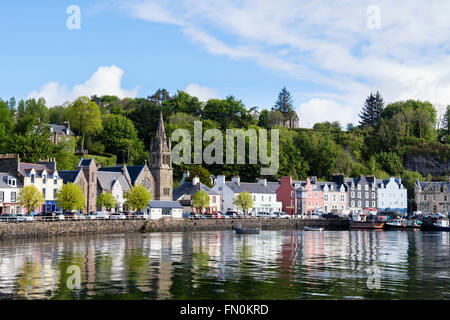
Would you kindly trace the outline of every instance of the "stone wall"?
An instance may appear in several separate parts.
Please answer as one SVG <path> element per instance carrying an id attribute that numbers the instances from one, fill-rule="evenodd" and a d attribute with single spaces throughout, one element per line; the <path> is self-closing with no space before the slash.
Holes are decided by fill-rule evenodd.
<path id="1" fill-rule="evenodd" d="M 226 219 L 204 220 L 168 220 L 157 220 L 141 221 L 131 220 L 119 221 L 115 220 L 99 221 L 62 221 L 56 222 L 0 223 L 0 238 L 48 237 L 73 235 L 82 234 L 102 234 L 121 233 L 144 232 L 168 232 L 201 231 L 230 230 L 239 223 L 244 227 L 259 227 L 263 230 L 301 229 L 305 226 L 324 227 L 331 230 L 346 230 L 350 227 L 347 220 L 321 220 L 273 219 L 269 220 L 253 219 Z"/>

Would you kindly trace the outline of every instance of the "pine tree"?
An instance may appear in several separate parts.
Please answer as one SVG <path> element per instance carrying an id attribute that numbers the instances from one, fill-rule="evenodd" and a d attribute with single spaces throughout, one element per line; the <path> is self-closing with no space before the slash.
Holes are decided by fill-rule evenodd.
<path id="1" fill-rule="evenodd" d="M 293 112 L 294 111 L 293 104 L 293 100 L 289 91 L 287 91 L 286 87 L 283 87 L 278 96 L 278 98 L 276 102 L 275 103 L 274 110 L 282 112 L 284 114 L 289 114 Z"/>
<path id="2" fill-rule="evenodd" d="M 361 119 L 360 124 L 363 126 L 371 126 L 375 128 L 378 128 L 381 122 L 381 114 L 384 108 L 384 101 L 378 90 L 374 96 L 372 92 L 370 95 L 365 101 L 362 111 L 359 115 Z"/>

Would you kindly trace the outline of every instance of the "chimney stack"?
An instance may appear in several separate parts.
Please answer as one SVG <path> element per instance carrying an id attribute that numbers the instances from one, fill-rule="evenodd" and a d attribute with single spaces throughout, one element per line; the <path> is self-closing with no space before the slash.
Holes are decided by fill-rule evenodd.
<path id="1" fill-rule="evenodd" d="M 194 176 L 192 180 L 192 184 L 195 185 L 199 184 L 200 182 L 200 180 L 198 176 Z"/>

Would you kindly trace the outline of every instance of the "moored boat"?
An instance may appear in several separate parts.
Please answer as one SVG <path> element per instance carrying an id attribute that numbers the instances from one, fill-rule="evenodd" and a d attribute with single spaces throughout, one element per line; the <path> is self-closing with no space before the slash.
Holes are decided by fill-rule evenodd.
<path id="1" fill-rule="evenodd" d="M 370 221 L 350 221 L 350 229 L 381 229 L 383 228 L 385 224 L 384 222 Z"/>
<path id="2" fill-rule="evenodd" d="M 433 224 L 433 226 L 434 230 L 439 231 L 450 231 L 449 220 L 439 219 L 438 221 Z"/>
<path id="3" fill-rule="evenodd" d="M 422 224 L 423 223 L 419 220 L 407 220 L 406 223 L 406 228 L 409 229 L 420 229 Z"/>
<path id="4" fill-rule="evenodd" d="M 386 222 L 380 221 L 376 218 L 370 218 L 370 219 L 365 215 L 361 216 L 359 213 L 355 213 L 353 214 L 352 215 L 352 219 L 349 223 L 350 227 L 350 229 L 381 229 L 384 227 L 385 223 Z"/>
<path id="5" fill-rule="evenodd" d="M 392 229 L 401 230 L 406 229 L 406 225 L 407 225 L 405 220 L 401 219 L 395 219 L 391 221 L 385 223 L 384 227 L 386 228 L 384 229 Z"/>

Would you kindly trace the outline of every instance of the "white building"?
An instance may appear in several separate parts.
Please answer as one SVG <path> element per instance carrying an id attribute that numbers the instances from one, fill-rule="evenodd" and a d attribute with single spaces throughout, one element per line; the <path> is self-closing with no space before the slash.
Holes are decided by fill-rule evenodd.
<path id="1" fill-rule="evenodd" d="M 149 204 L 145 210 L 147 213 L 151 215 L 151 219 L 157 219 L 153 217 L 156 217 L 159 213 L 161 218 L 182 219 L 183 209 L 182 205 L 177 201 L 155 201 L 151 200 Z"/>
<path id="2" fill-rule="evenodd" d="M 253 199 L 253 206 L 249 211 L 249 213 L 256 214 L 259 212 L 282 212 L 282 203 L 277 200 L 276 194 L 271 188 L 267 186 L 267 179 L 258 179 L 256 183 L 240 182 L 240 177 L 233 177 L 231 181 L 225 181 L 225 176 L 219 175 L 216 179 L 212 190 L 220 194 L 222 199 L 222 212 L 231 211 L 240 211 L 233 203 L 238 194 L 245 191 L 249 193 Z"/>
<path id="3" fill-rule="evenodd" d="M 386 211 L 403 213 L 407 213 L 407 190 L 401 182 L 401 178 L 390 177 L 388 180 L 383 180 L 377 179 L 377 189 L 378 209 L 381 211 Z"/>
<path id="4" fill-rule="evenodd" d="M 16 214 L 21 212 L 20 206 L 17 201 L 19 190 L 22 186 L 18 180 L 13 176 L 8 173 L 0 173 L 0 214 Z"/>

